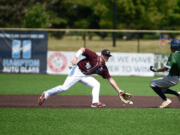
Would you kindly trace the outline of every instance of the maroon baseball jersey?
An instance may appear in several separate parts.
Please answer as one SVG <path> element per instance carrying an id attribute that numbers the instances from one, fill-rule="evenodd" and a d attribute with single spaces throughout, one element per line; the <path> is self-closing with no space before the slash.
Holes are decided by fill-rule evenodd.
<path id="1" fill-rule="evenodd" d="M 83 73 L 88 75 L 93 74 L 97 74 L 101 76 L 106 79 L 110 78 L 111 77 L 108 70 L 107 65 L 106 67 L 105 63 L 100 63 L 100 56 L 99 56 L 94 52 L 86 48 L 85 49 L 85 50 L 83 54 L 82 55 L 86 57 L 80 61 L 79 61 L 77 65 L 78 65 L 80 69 Z"/>

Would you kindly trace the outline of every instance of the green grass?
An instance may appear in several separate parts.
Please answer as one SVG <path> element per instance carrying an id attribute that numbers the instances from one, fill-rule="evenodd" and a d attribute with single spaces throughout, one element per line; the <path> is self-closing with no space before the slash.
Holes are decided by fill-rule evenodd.
<path id="1" fill-rule="evenodd" d="M 5 135 L 11 134 L 16 135 L 22 134 L 31 135 L 37 134 L 38 135 L 47 135 L 51 134 L 56 135 L 71 135 L 69 134 L 78 135 L 135 135 L 133 134 L 142 135 L 178 135 L 180 130 L 179 125 L 180 118 L 178 109 L 166 109 L 162 110 L 158 109 L 4 109 L 0 108 L 0 128 L 1 126 L 0 134 Z"/>
<path id="2" fill-rule="evenodd" d="M 0 74 L 0 94 L 40 94 L 45 90 L 55 87 L 55 86 L 63 84 L 64 80 L 66 79 L 66 75 L 49 75 L 21 74 Z M 158 77 L 120 77 L 116 76 L 112 78 L 114 78 L 120 88 L 121 89 L 130 93 L 131 93 L 136 96 L 154 96 L 156 95 L 149 86 L 150 81 Z M 67 92 L 62 93 L 62 94 L 67 95 L 91 95 L 91 88 L 83 84 L 79 83 L 78 83 L 71 87 Z M 114 90 L 107 80 L 102 78 L 102 77 L 97 76 L 93 76 L 100 82 L 101 86 L 101 89 L 100 94 L 103 95 L 117 95 L 116 91 Z M 176 85 L 173 89 L 178 90 L 180 90 L 180 85 Z"/>
<path id="3" fill-rule="evenodd" d="M 47 135 L 51 134 L 56 135 L 67 135 L 71 134 L 76 135 L 133 135 L 135 134 L 140 135 L 178 135 L 180 131 L 179 124 L 180 118 L 179 113 L 179 109 L 160 109 L 156 108 L 148 109 L 84 109 L 59 109 L 35 108 L 37 109 L 29 108 L 0 108 L 0 135 L 17 135 L 21 134 L 30 135 Z M 0 94 L 41 94 L 43 90 L 51 88 L 55 86 L 63 83 L 66 76 L 54 75 L 44 75 L 22 74 L 0 74 Z M 157 77 L 113 77 L 118 82 L 119 87 L 137 96 L 156 96 L 153 91 L 149 88 L 149 82 Z M 88 87 L 79 83 L 74 86 L 68 91 L 62 94 L 75 95 L 91 95 L 91 89 Z M 96 76 L 96 78 L 101 84 L 101 95 L 117 95 L 111 86 L 107 81 L 101 78 Z M 174 89 L 178 90 L 180 87 L 178 84 Z"/>
<path id="4" fill-rule="evenodd" d="M 63 75 L 44 75 L 24 74 L 0 74 L 0 94 L 40 94 L 45 90 L 52 88 L 63 83 L 67 76 Z M 136 96 L 151 96 L 156 94 L 150 89 L 149 85 L 150 81 L 156 77 L 119 77 L 115 76 L 117 77 L 113 77 L 116 81 L 120 88 L 121 89 L 125 91 L 129 92 Z M 83 84 L 79 83 L 78 83 L 71 87 L 67 92 L 65 92 L 61 94 L 70 95 L 90 95 L 91 93 L 91 88 Z M 96 79 L 100 82 L 101 86 L 101 90 L 100 94 L 103 95 L 117 95 L 116 91 L 114 90 L 107 80 L 102 78 L 103 77 L 95 76 Z M 180 89 L 180 85 L 176 85 L 175 90 L 176 90 Z"/>

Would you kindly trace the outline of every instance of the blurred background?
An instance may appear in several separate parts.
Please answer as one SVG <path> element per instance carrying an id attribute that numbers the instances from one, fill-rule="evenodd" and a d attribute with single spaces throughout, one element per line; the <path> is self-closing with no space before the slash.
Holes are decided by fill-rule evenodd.
<path id="1" fill-rule="evenodd" d="M 99 51 L 103 48 L 108 48 L 112 51 L 117 52 L 130 52 L 153 53 L 162 53 L 164 54 L 169 53 L 169 48 L 167 45 L 169 39 L 175 38 L 179 38 L 180 20 L 180 0 L 97 0 L 26 0 L 20 1 L 8 0 L 0 0 L 0 29 L 9 28 L 40 28 L 48 32 L 48 50 L 73 51 L 78 49 L 83 46 L 94 50 L 95 51 Z M 67 30 L 72 29 L 74 30 Z"/>
<path id="2" fill-rule="evenodd" d="M 8 0 L 0 0 L 0 57 L 0 71 L 5 72 L 13 72 L 17 73 L 23 67 L 29 73 L 46 73 L 46 65 L 51 68 L 55 66 L 60 73 L 66 65 L 66 70 L 68 70 L 69 59 L 73 59 L 69 57 L 81 47 L 85 47 L 97 52 L 99 52 L 106 47 L 114 53 L 130 53 L 128 54 L 119 54 L 111 60 L 112 64 L 116 61 L 118 65 L 111 68 L 112 72 L 116 72 L 120 70 L 118 67 L 127 63 L 132 64 L 130 66 L 142 64 L 147 66 L 145 67 L 141 66 L 141 71 L 145 70 L 150 74 L 149 65 L 153 65 L 156 67 L 161 67 L 167 60 L 170 51 L 168 43 L 171 39 L 180 37 L 180 0 L 97 0 L 26 0 L 20 1 Z M 141 62 L 134 64 L 130 61 L 122 63 L 125 57 Z M 61 54 L 63 53 L 57 55 L 55 51 L 63 52 L 63 51 L 72 53 Z M 140 55 L 137 59 L 136 53 Z M 127 70 L 127 67 L 121 67 Z M 155 75 L 163 75 L 158 73 Z M 149 56 L 149 53 L 154 55 Z"/>

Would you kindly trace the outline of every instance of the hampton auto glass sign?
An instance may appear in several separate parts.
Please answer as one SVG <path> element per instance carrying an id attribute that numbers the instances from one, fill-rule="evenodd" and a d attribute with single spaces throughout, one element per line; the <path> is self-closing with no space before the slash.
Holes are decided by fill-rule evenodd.
<path id="1" fill-rule="evenodd" d="M 10 73 L 45 73 L 46 71 L 46 67 L 47 47 L 47 34 L 46 32 L 34 31 L 0 31 L 0 70 L 1 72 Z"/>

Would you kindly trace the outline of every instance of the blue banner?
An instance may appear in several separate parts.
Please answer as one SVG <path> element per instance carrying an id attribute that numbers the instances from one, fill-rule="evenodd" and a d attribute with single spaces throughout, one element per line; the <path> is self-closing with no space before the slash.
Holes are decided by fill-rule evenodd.
<path id="1" fill-rule="evenodd" d="M 46 73 L 47 60 L 47 47 L 48 37 L 47 32 L 41 31 L 0 31 L 0 72 L 9 73 Z"/>

